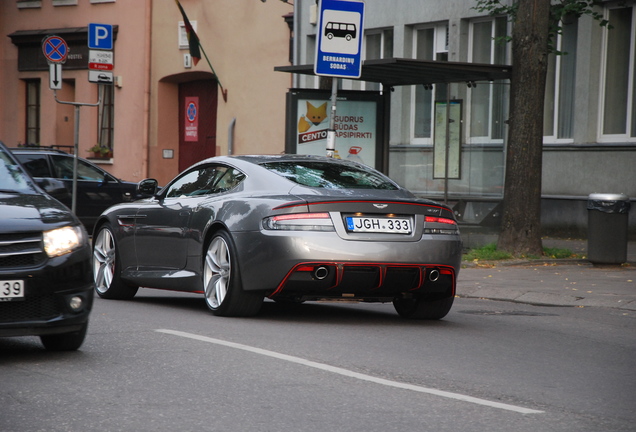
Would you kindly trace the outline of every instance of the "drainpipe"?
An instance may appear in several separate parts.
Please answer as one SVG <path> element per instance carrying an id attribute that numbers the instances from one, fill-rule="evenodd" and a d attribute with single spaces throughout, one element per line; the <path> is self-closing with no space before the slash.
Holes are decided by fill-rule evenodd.
<path id="1" fill-rule="evenodd" d="M 148 31 L 147 38 L 145 42 L 146 52 L 145 61 L 147 69 L 147 80 L 145 84 L 144 107 L 144 120 L 145 125 L 144 129 L 145 136 L 143 140 L 145 147 L 145 151 L 143 152 L 142 169 L 138 181 L 144 178 L 150 177 L 151 166 L 150 165 L 150 152 L 151 120 L 150 120 L 152 100 L 151 99 L 151 81 L 153 77 L 152 72 L 152 46 L 153 24 L 152 17 L 153 7 L 152 0 L 148 0 L 146 4 L 146 14 L 145 18 Z"/>
<path id="2" fill-rule="evenodd" d="M 234 132 L 236 121 L 236 117 L 234 117 L 231 121 L 228 128 L 228 155 L 232 155 L 234 151 Z"/>

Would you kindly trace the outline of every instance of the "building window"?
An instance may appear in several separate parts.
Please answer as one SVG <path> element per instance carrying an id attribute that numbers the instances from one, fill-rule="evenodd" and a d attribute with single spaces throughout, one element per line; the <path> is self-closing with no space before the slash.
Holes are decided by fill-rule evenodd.
<path id="1" fill-rule="evenodd" d="M 78 4 L 78 0 L 52 0 L 53 7 L 54 6 L 75 6 Z"/>
<path id="2" fill-rule="evenodd" d="M 504 120 L 505 110 L 505 103 L 508 91 L 505 85 L 498 80 L 492 83 L 480 82 L 469 92 L 470 108 L 469 118 L 471 142 L 487 142 L 495 140 L 503 140 L 505 128 Z M 499 40 L 507 34 L 507 17 L 499 17 L 471 22 L 470 30 L 470 38 L 469 61 L 474 63 L 495 64 L 506 64 L 507 58 L 507 45 Z"/>
<path id="3" fill-rule="evenodd" d="M 573 137 L 574 97 L 575 92 L 578 21 L 563 25 L 562 33 L 557 38 L 557 49 L 562 55 L 549 54 L 544 109 L 544 142 L 549 143 L 564 139 L 570 141 Z"/>
<path id="4" fill-rule="evenodd" d="M 37 8 L 41 8 L 42 4 L 42 0 L 17 0 L 17 7 L 18 9 Z"/>
<path id="5" fill-rule="evenodd" d="M 26 136 L 25 143 L 28 145 L 40 145 L 40 139 L 40 80 L 26 80 Z"/>
<path id="6" fill-rule="evenodd" d="M 434 116 L 434 104 L 436 99 L 446 100 L 447 84 L 436 84 L 432 86 L 413 85 L 413 107 L 411 111 L 412 115 L 412 144 L 432 144 L 432 139 Z M 415 29 L 413 33 L 414 58 L 422 60 L 448 61 L 448 25 L 444 23 Z"/>
<path id="7" fill-rule="evenodd" d="M 365 35 L 365 43 L 364 60 L 391 58 L 393 57 L 393 29 L 386 29 L 384 30 L 375 30 L 367 31 Z M 381 86 L 379 83 L 366 82 L 364 85 L 364 90 L 380 90 Z"/>
<path id="8" fill-rule="evenodd" d="M 605 31 L 604 55 L 603 66 L 604 78 L 602 103 L 601 132 L 601 140 L 610 141 L 632 141 L 636 134 L 636 108 L 634 104 L 635 81 L 634 76 L 634 8 L 630 7 L 609 9 L 608 16 L 613 28 Z"/>
<path id="9" fill-rule="evenodd" d="M 184 21 L 179 21 L 178 26 L 178 37 L 179 49 L 189 49 L 189 42 L 185 25 Z M 197 33 L 197 22 L 195 19 L 194 21 L 190 20 L 190 23 L 195 33 Z"/>
<path id="10" fill-rule="evenodd" d="M 98 110 L 99 127 L 98 134 L 98 143 L 100 147 L 107 149 L 112 153 L 113 149 L 114 114 L 114 85 L 100 85 L 99 87 L 101 103 Z"/>

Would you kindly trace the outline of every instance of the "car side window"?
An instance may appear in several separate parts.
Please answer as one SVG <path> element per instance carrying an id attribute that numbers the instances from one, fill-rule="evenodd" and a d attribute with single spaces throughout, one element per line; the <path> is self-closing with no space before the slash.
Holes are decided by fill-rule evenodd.
<path id="1" fill-rule="evenodd" d="M 51 173 L 46 154 L 17 154 L 16 157 L 23 165 L 27 170 L 32 177 L 41 178 L 49 178 L 54 177 Z"/>
<path id="2" fill-rule="evenodd" d="M 167 198 L 176 197 L 186 197 L 215 194 L 229 190 L 239 184 L 245 177 L 243 173 L 231 167 L 221 166 L 206 166 L 186 173 L 169 186 L 166 195 Z"/>
<path id="3" fill-rule="evenodd" d="M 217 193 L 226 191 L 231 189 L 237 186 L 245 177 L 243 173 L 231 167 L 222 167 L 225 168 L 222 172 L 219 169 L 219 176 L 214 185 L 214 192 Z"/>
<path id="4" fill-rule="evenodd" d="M 211 193 L 216 173 L 215 167 L 204 167 L 186 173 L 169 186 L 166 197 L 171 198 L 171 197 L 196 196 L 203 195 Z"/>
<path id="5" fill-rule="evenodd" d="M 73 179 L 73 172 L 74 158 L 66 156 L 57 156 L 53 155 L 52 159 L 57 178 L 66 179 Z M 78 160 L 78 173 L 77 178 L 81 180 L 100 181 L 104 181 L 106 175 L 101 171 L 81 160 Z"/>

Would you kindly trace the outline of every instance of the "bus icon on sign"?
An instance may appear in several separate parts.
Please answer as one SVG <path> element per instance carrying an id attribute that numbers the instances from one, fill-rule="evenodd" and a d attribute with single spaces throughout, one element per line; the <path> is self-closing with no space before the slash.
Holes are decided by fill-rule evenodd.
<path id="1" fill-rule="evenodd" d="M 324 35 L 330 40 L 336 37 L 344 38 L 348 41 L 355 39 L 357 34 L 356 25 L 351 23 L 328 22 L 325 27 L 324 31 Z"/>

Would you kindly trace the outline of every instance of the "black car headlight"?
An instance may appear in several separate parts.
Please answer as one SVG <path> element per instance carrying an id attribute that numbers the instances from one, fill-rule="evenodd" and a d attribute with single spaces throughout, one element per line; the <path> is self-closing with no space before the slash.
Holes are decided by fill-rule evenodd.
<path id="1" fill-rule="evenodd" d="M 57 257 L 69 253 L 78 248 L 83 244 L 83 232 L 80 226 L 68 226 L 44 232 L 43 233 L 44 250 L 49 257 Z"/>

